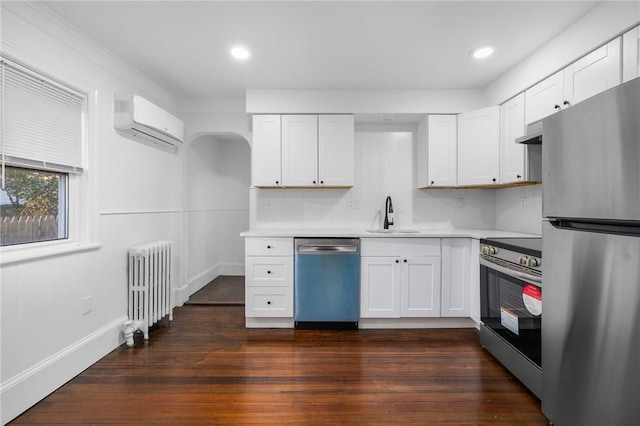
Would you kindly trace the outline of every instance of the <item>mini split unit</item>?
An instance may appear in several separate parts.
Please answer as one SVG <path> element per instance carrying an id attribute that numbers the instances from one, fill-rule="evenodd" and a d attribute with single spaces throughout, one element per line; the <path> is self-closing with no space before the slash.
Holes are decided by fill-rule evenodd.
<path id="1" fill-rule="evenodd" d="M 118 130 L 135 137 L 144 139 L 160 145 L 176 147 L 183 143 L 184 133 L 184 122 L 141 96 L 129 94 L 116 94 L 114 105 L 114 127 Z"/>

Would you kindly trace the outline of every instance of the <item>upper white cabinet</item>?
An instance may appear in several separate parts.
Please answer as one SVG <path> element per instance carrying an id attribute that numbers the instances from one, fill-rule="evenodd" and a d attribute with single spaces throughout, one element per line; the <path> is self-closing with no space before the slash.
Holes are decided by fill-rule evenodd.
<path id="1" fill-rule="evenodd" d="M 428 115 L 418 123 L 417 160 L 417 183 L 419 188 L 434 187 L 452 187 L 457 185 L 457 115 Z"/>
<path id="2" fill-rule="evenodd" d="M 281 175 L 281 119 L 280 115 L 253 115 L 253 124 L 252 161 L 252 186 L 280 186 L 282 182 Z"/>
<path id="3" fill-rule="evenodd" d="M 346 187 L 354 185 L 354 158 L 355 152 L 353 115 L 254 115 L 253 120 L 252 174 L 252 185 L 260 187 Z"/>
<path id="4" fill-rule="evenodd" d="M 500 106 L 500 183 L 505 184 L 524 181 L 526 178 L 525 173 L 526 155 L 525 146 L 521 144 L 515 143 L 515 139 L 525 134 L 525 93 L 521 93 Z"/>
<path id="5" fill-rule="evenodd" d="M 282 115 L 282 186 L 313 186 L 318 184 L 318 115 Z"/>
<path id="6" fill-rule="evenodd" d="M 529 89 L 525 93 L 526 108 L 525 119 L 526 123 L 530 123 L 541 119 L 559 110 L 564 101 L 570 102 L 564 99 L 564 82 L 563 71 L 560 71 L 537 84 Z"/>
<path id="7" fill-rule="evenodd" d="M 529 123 L 539 120 L 555 112 L 579 102 L 621 83 L 621 70 L 620 57 L 621 51 L 620 38 L 617 38 L 590 53 L 529 89 L 525 93 L 526 107 L 525 122 Z"/>
<path id="8" fill-rule="evenodd" d="M 637 77 L 640 77 L 640 27 L 636 27 L 623 35 L 623 83 Z"/>
<path id="9" fill-rule="evenodd" d="M 457 182 L 459 186 L 497 184 L 499 179 L 499 152 L 500 114 L 499 105 L 463 113 L 458 116 L 458 143 Z"/>
<path id="10" fill-rule="evenodd" d="M 318 145 L 318 181 L 320 185 L 332 187 L 342 187 L 353 186 L 354 182 L 355 147 L 355 140 L 354 115 L 320 115 L 318 118 L 319 122 Z"/>

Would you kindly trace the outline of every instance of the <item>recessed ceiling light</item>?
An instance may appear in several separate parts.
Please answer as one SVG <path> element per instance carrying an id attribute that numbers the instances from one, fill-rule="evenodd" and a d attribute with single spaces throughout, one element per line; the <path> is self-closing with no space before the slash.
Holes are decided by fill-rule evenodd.
<path id="1" fill-rule="evenodd" d="M 483 59 L 488 57 L 492 55 L 495 51 L 495 46 L 486 45 L 485 46 L 481 46 L 473 50 L 471 53 L 472 56 L 477 59 Z"/>
<path id="2" fill-rule="evenodd" d="M 382 116 L 378 117 L 378 121 L 382 123 L 391 123 L 396 121 L 397 120 L 397 116 L 389 115 L 385 115 L 387 116 Z"/>
<path id="3" fill-rule="evenodd" d="M 249 50 L 247 48 L 240 46 L 236 46 L 230 49 L 230 51 L 232 56 L 236 59 L 241 60 L 245 60 L 249 58 L 251 54 Z"/>

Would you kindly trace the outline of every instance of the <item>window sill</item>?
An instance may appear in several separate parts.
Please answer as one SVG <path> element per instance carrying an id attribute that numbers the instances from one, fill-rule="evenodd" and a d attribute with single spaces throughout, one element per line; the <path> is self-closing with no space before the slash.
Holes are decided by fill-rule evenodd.
<path id="1" fill-rule="evenodd" d="M 96 243 L 80 243 L 73 241 L 65 242 L 53 242 L 38 244 L 37 246 L 5 247 L 0 250 L 0 266 L 22 263 L 52 257 L 95 250 L 100 248 L 102 244 Z"/>

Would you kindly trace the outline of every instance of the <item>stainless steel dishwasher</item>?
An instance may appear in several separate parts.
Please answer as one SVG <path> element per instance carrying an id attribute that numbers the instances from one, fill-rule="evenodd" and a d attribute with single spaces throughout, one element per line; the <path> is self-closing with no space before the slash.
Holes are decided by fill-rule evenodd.
<path id="1" fill-rule="evenodd" d="M 294 280 L 294 314 L 295 328 L 304 329 L 357 329 L 360 313 L 360 240 L 356 238 L 295 238 Z"/>

